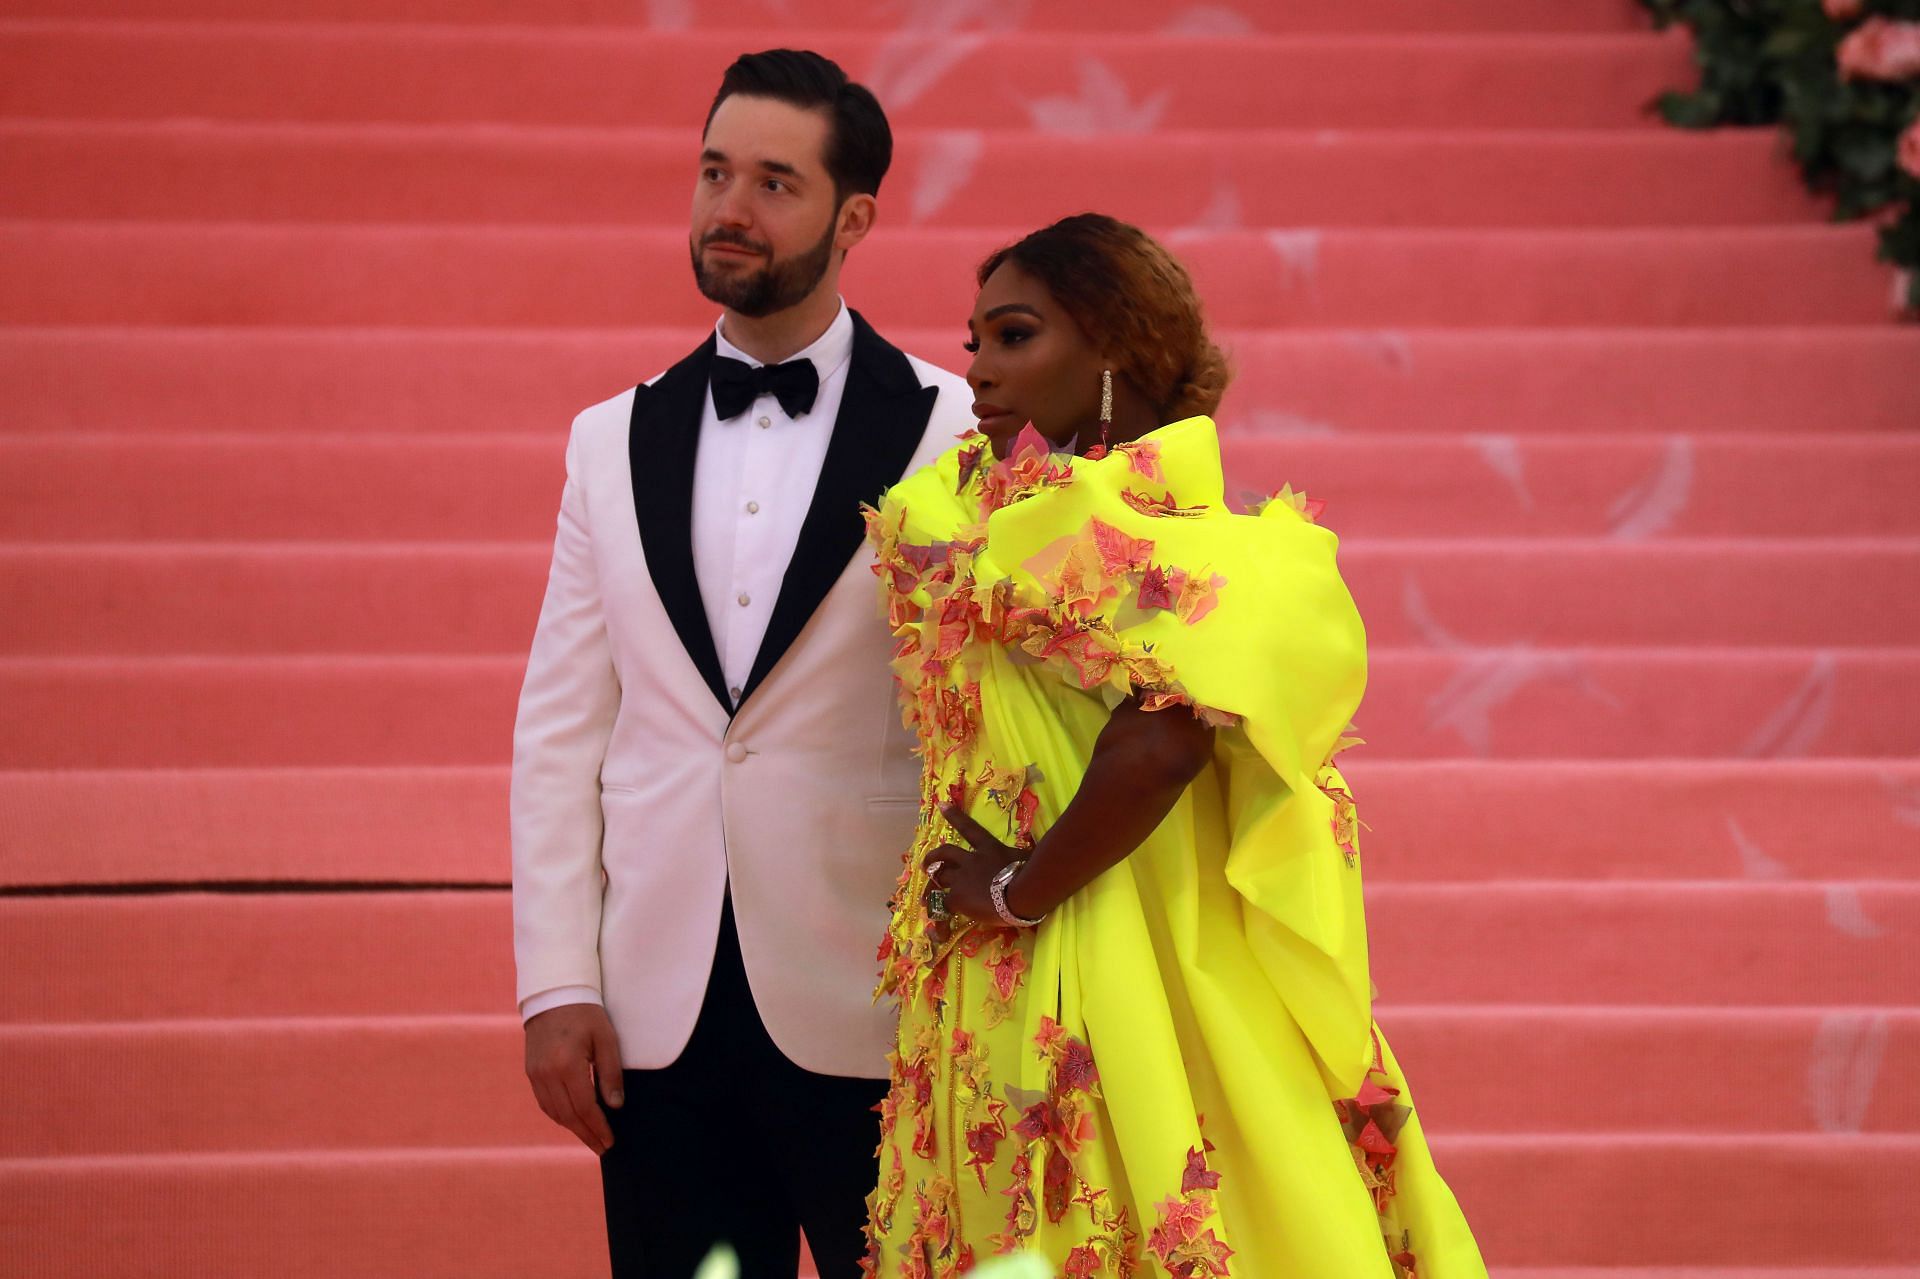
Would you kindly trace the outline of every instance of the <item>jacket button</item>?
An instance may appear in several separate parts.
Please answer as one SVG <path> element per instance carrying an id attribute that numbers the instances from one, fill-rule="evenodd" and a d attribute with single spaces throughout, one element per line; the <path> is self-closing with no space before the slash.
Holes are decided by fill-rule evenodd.
<path id="1" fill-rule="evenodd" d="M 727 760 L 734 763 L 740 763 L 746 759 L 748 751 L 744 744 L 736 741 L 728 743 L 725 753 Z"/>

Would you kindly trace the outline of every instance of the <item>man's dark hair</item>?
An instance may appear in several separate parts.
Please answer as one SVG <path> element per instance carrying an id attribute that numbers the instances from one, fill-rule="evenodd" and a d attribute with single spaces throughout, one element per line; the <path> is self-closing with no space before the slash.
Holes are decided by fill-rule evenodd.
<path id="1" fill-rule="evenodd" d="M 807 50 L 777 49 L 741 55 L 727 70 L 707 116 L 707 127 L 723 100 L 735 94 L 773 99 L 798 108 L 824 111 L 830 120 L 824 163 L 835 185 L 837 206 L 853 193 L 876 194 L 892 160 L 892 134 L 884 112 L 870 89 L 851 81 L 835 61 Z"/>

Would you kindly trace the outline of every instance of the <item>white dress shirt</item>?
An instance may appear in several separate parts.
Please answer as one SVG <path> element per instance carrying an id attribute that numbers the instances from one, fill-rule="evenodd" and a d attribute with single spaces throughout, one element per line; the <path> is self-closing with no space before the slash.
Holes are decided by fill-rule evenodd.
<path id="1" fill-rule="evenodd" d="M 843 396 L 853 343 L 853 322 L 843 299 L 834 319 L 820 337 L 789 360 L 812 360 L 820 383 L 810 411 L 791 418 L 770 393 L 758 397 L 745 412 L 730 420 L 717 419 L 710 386 L 703 404 L 694 471 L 691 541 L 695 573 L 722 674 L 736 707 L 752 669 L 814 493 Z M 520 1003 L 523 1020 L 560 1005 L 603 1002 L 592 987 L 572 986 L 537 992 Z M 735 359 L 756 367 L 763 364 L 728 341 L 723 322 L 716 325 L 716 356 Z"/>
<path id="2" fill-rule="evenodd" d="M 851 317 L 843 301 L 834 320 L 817 340 L 790 359 L 811 359 L 818 375 L 819 389 L 810 412 L 790 418 L 772 395 L 762 395 L 740 416 L 724 422 L 716 418 L 710 388 L 704 406 L 694 472 L 692 546 L 695 573 L 724 679 L 736 706 L 753 665 L 815 490 L 843 394 L 854 337 Z M 723 325 L 718 327 L 716 357 L 730 357 L 756 367 L 763 363 L 738 350 L 727 340 Z"/>

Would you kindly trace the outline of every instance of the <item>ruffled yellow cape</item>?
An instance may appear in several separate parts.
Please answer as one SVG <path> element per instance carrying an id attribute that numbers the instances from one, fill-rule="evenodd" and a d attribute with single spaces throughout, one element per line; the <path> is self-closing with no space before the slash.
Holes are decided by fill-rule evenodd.
<path id="1" fill-rule="evenodd" d="M 881 1179 L 870 1205 L 870 1270 L 885 1275 L 941 1277 L 963 1273 L 983 1251 L 1037 1250 L 1066 1275 L 1483 1277 L 1485 1269 L 1452 1196 L 1433 1169 L 1404 1080 L 1372 1021 L 1355 804 L 1335 765 L 1365 685 L 1365 633 L 1335 566 L 1336 540 L 1289 491 L 1251 516 L 1228 512 L 1213 423 L 1201 417 L 1169 425 L 1096 460 L 1025 451 L 999 464 L 974 437 L 892 489 L 870 517 L 907 719 L 924 759 L 921 830 L 907 855 L 882 958 L 881 991 L 902 1004 L 891 1092 L 882 1109 Z M 976 925 L 936 948 L 924 912 L 924 855 L 955 837 L 937 807 L 953 801 L 1020 844 L 1036 839 L 1072 798 L 1110 707 L 1130 694 L 1161 713 L 1194 713 L 1219 726 L 1215 760 L 1148 840 L 1028 933 Z"/>

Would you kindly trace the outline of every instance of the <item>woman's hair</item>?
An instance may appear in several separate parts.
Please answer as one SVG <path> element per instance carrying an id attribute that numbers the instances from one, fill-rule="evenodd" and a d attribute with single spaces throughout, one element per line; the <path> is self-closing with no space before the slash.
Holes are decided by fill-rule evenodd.
<path id="1" fill-rule="evenodd" d="M 1202 308 L 1186 269 L 1159 243 L 1134 226 L 1102 214 L 1084 213 L 1067 217 L 991 254 L 979 267 L 976 280 L 982 285 L 999 266 L 1010 262 L 1042 284 L 1096 345 L 1113 353 L 1116 372 L 1124 375 L 1158 411 L 1162 422 L 1215 412 L 1232 374 L 1224 353 L 1208 338 Z"/>

